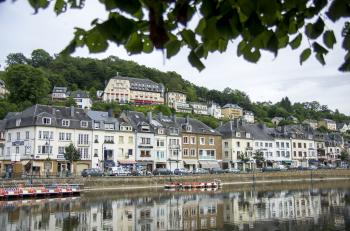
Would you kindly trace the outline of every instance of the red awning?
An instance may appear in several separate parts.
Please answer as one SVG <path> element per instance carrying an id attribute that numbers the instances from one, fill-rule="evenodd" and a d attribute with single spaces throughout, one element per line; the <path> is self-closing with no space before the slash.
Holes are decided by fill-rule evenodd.
<path id="1" fill-rule="evenodd" d="M 136 161 L 132 160 L 119 160 L 118 163 L 121 164 L 136 164 Z"/>

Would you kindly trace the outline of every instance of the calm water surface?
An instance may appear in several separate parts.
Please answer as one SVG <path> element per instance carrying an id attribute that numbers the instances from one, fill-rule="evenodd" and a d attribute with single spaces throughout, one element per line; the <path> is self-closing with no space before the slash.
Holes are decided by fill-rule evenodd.
<path id="1" fill-rule="evenodd" d="M 15 201 L 0 201 L 0 230 L 116 230 L 129 231 L 138 230 L 142 231 L 161 230 L 259 230 L 263 231 L 278 230 L 298 231 L 307 230 L 350 230 L 350 186 L 339 185 L 339 187 L 305 187 L 301 189 L 293 189 L 273 187 L 238 189 L 237 186 L 213 192 L 168 192 L 161 190 L 150 190 L 146 192 L 126 192 L 116 191 L 108 193 L 104 192 L 84 194 L 80 197 Z"/>

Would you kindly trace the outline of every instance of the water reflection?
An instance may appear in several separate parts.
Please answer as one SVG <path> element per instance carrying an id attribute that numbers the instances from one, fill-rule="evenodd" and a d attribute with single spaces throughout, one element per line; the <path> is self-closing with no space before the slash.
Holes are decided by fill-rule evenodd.
<path id="1" fill-rule="evenodd" d="M 250 190 L 239 192 L 193 192 L 179 193 L 159 192 L 136 196 L 102 197 L 95 197 L 87 196 L 67 198 L 32 200 L 14 201 L 0 201 L 0 224 L 1 230 L 114 230 L 128 231 L 137 230 L 143 231 L 160 230 L 290 230 L 350 230 L 350 206 L 349 201 L 350 189 L 336 189 L 289 190 L 271 191 L 262 191 Z"/>

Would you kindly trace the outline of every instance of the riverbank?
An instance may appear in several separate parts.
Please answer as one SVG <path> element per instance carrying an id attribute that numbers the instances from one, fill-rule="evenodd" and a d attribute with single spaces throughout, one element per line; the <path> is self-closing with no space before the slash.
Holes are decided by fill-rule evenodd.
<path id="1" fill-rule="evenodd" d="M 52 183 L 64 184 L 68 183 L 73 184 L 79 184 L 84 185 L 84 191 L 97 191 L 105 189 L 123 189 L 121 190 L 130 189 L 142 189 L 163 187 L 165 183 L 170 181 L 183 182 L 210 181 L 216 179 L 220 179 L 224 185 L 241 185 L 275 183 L 311 182 L 324 181 L 330 181 L 335 180 L 340 181 L 344 180 L 348 181 L 350 178 L 350 169 L 333 169 L 331 170 L 296 171 L 274 172 L 266 172 L 234 174 L 230 173 L 226 174 L 213 175 L 209 174 L 201 175 L 177 176 L 150 176 L 128 177 L 89 177 L 85 178 L 81 177 L 67 178 L 47 178 L 33 179 L 33 184 L 54 184 Z M 11 180 L 7 179 L 0 181 L 0 185 L 5 185 L 25 184 L 29 182 L 29 180 Z"/>

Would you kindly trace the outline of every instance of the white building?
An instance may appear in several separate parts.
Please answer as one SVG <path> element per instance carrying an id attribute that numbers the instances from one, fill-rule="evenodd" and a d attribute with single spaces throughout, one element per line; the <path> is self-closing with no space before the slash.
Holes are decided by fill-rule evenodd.
<path id="1" fill-rule="evenodd" d="M 74 91 L 70 93 L 70 97 L 74 99 L 76 103 L 78 108 L 86 109 L 90 109 L 92 105 L 92 101 L 90 97 L 89 98 L 89 93 L 85 91 L 77 90 L 79 91 Z"/>
<path id="2" fill-rule="evenodd" d="M 67 87 L 57 87 L 55 86 L 52 91 L 52 100 L 64 100 L 68 98 L 69 96 L 68 92 L 67 91 Z"/>
<path id="3" fill-rule="evenodd" d="M 255 121 L 254 117 L 254 113 L 250 111 L 244 111 L 243 114 L 243 119 L 248 123 L 254 123 Z"/>
<path id="4" fill-rule="evenodd" d="M 165 97 L 166 105 L 170 107 L 170 108 L 174 108 L 176 111 L 176 104 L 179 103 L 186 103 L 186 94 L 182 92 L 178 91 L 169 91 L 165 93 Z"/>
<path id="5" fill-rule="evenodd" d="M 210 105 L 209 103 L 208 110 L 208 114 L 214 117 L 215 118 L 220 119 L 222 117 L 221 113 L 221 109 L 220 105 L 215 103 L 211 103 Z"/>
<path id="6" fill-rule="evenodd" d="M 208 109 L 206 104 L 204 103 L 195 102 L 191 102 L 188 104 L 192 107 L 193 111 L 194 114 L 207 115 L 208 115 Z"/>

